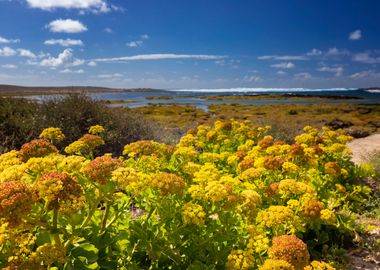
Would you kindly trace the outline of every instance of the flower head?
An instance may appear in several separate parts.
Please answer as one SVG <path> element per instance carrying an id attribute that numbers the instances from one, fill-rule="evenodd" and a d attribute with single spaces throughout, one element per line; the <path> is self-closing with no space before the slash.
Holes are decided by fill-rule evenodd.
<path id="1" fill-rule="evenodd" d="M 59 209 L 63 203 L 71 202 L 75 201 L 82 196 L 82 190 L 78 183 L 70 176 L 65 173 L 55 172 L 51 172 L 44 175 L 37 179 L 35 186 L 36 191 L 39 197 L 44 200 L 48 203 L 49 208 L 54 209 Z"/>
<path id="2" fill-rule="evenodd" d="M 185 224 L 190 224 L 199 225 L 204 224 L 205 220 L 206 214 L 202 206 L 198 204 L 190 202 L 187 202 L 182 208 L 182 217 Z"/>
<path id="3" fill-rule="evenodd" d="M 227 258 L 226 267 L 229 270 L 244 270 L 252 268 L 254 265 L 254 258 L 252 253 L 251 252 L 239 249 L 236 249 L 231 251 Z"/>
<path id="4" fill-rule="evenodd" d="M 65 137 L 60 128 L 57 128 L 51 127 L 43 130 L 39 136 L 39 138 L 48 140 L 51 142 L 57 141 L 58 142 L 62 141 Z"/>
<path id="5" fill-rule="evenodd" d="M 0 218 L 3 218 L 13 224 L 17 224 L 22 220 L 23 216 L 28 214 L 32 206 L 34 199 L 34 195 L 29 185 L 21 182 L 15 181 L 6 182 L 0 183 Z"/>
<path id="6" fill-rule="evenodd" d="M 48 141 L 44 139 L 35 139 L 30 142 L 23 145 L 22 146 L 19 152 L 20 158 L 21 160 L 25 162 L 31 158 L 34 157 L 43 157 L 48 155 L 52 153 L 56 153 L 58 152 L 57 148 Z"/>
<path id="7" fill-rule="evenodd" d="M 278 236 L 273 238 L 272 243 L 272 247 L 268 250 L 270 259 L 282 260 L 286 261 L 295 267 L 296 270 L 300 270 L 304 268 L 308 263 L 310 256 L 308 251 L 307 246 L 302 240 L 293 235 L 284 235 Z"/>
<path id="8" fill-rule="evenodd" d="M 88 131 L 89 134 L 97 135 L 103 133 L 105 130 L 103 126 L 99 125 L 93 125 L 95 126 L 91 126 Z"/>
<path id="9" fill-rule="evenodd" d="M 111 178 L 112 174 L 112 172 L 121 166 L 121 161 L 117 159 L 115 159 L 107 155 L 99 157 L 98 157 L 90 162 L 87 166 L 83 168 L 83 170 L 85 174 L 91 181 L 96 182 L 103 185 L 106 184 L 107 180 Z"/>

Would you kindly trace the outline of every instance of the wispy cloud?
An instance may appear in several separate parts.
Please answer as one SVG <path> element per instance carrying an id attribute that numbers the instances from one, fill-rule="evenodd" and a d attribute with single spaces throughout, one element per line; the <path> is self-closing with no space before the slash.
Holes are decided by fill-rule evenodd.
<path id="1" fill-rule="evenodd" d="M 327 52 L 324 54 L 327 56 L 337 56 L 348 55 L 351 53 L 346 49 L 339 49 L 335 47 L 331 47 L 333 48 L 329 48 Z"/>
<path id="2" fill-rule="evenodd" d="M 84 70 L 82 69 L 77 70 L 73 70 L 68 68 L 65 69 L 60 71 L 60 73 L 73 74 L 83 74 L 84 72 Z"/>
<path id="3" fill-rule="evenodd" d="M 141 40 L 136 40 L 138 41 L 133 41 L 126 43 L 126 46 L 133 48 L 137 47 L 141 47 L 143 45 L 143 41 Z"/>
<path id="4" fill-rule="evenodd" d="M 98 12 L 105 13 L 111 11 L 112 9 L 116 9 L 116 7 L 112 5 L 108 5 L 106 1 L 102 0 L 26 0 L 26 1 L 30 7 L 49 11 L 60 8 L 64 9 L 68 9 L 89 10 L 94 12 Z"/>
<path id="5" fill-rule="evenodd" d="M 294 75 L 294 79 L 299 80 L 307 80 L 312 78 L 312 75 L 311 74 L 307 72 L 302 72 L 304 73 L 298 73 Z"/>
<path id="6" fill-rule="evenodd" d="M 308 56 L 321 56 L 323 54 L 322 50 L 321 50 L 314 48 L 309 52 L 305 54 Z"/>
<path id="7" fill-rule="evenodd" d="M 309 58 L 307 56 L 303 55 L 263 55 L 265 56 L 261 56 L 257 57 L 257 59 L 262 60 L 269 60 L 286 61 L 300 61 L 309 60 Z"/>
<path id="8" fill-rule="evenodd" d="M 258 82 L 262 81 L 262 78 L 260 76 L 252 75 L 247 75 L 249 76 L 245 76 L 243 79 L 244 81 L 251 82 Z"/>
<path id="9" fill-rule="evenodd" d="M 82 46 L 84 45 L 82 41 L 83 40 L 73 39 L 67 38 L 69 39 L 50 39 L 45 41 L 44 44 L 47 45 L 58 45 L 66 47 L 71 46 Z"/>
<path id="10" fill-rule="evenodd" d="M 18 67 L 16 65 L 12 64 L 5 64 L 1 66 L 2 68 L 11 69 L 15 69 Z"/>
<path id="11" fill-rule="evenodd" d="M 295 67 L 295 66 L 296 65 L 291 62 L 282 62 L 284 63 L 280 63 L 271 65 L 271 67 L 276 68 L 287 69 L 291 69 Z"/>
<path id="12" fill-rule="evenodd" d="M 113 30 L 111 28 L 107 27 L 106 28 L 105 27 L 103 31 L 107 33 L 113 33 Z"/>
<path id="13" fill-rule="evenodd" d="M 361 30 L 356 30 L 352 32 L 349 35 L 349 40 L 356 41 L 356 40 L 360 40 L 362 38 L 362 34 Z"/>
<path id="14" fill-rule="evenodd" d="M 344 72 L 344 68 L 340 66 L 336 67 L 334 67 L 324 66 L 319 68 L 316 70 L 323 72 L 327 72 L 334 73 L 336 77 L 338 77 L 342 76 L 343 72 Z"/>
<path id="15" fill-rule="evenodd" d="M 5 38 L 1 36 L 0 37 L 0 43 L 16 43 L 20 42 L 20 39 L 11 39 Z"/>
<path id="16" fill-rule="evenodd" d="M 380 72 L 372 70 L 364 70 L 366 71 L 362 71 L 352 74 L 350 77 L 353 79 L 364 79 L 373 78 L 380 79 Z"/>
<path id="17" fill-rule="evenodd" d="M 49 31 L 57 33 L 78 33 L 83 32 L 88 30 L 86 26 L 84 24 L 77 20 L 67 19 L 58 19 L 51 22 L 45 27 L 49 29 Z"/>
<path id="18" fill-rule="evenodd" d="M 152 60 L 176 59 L 188 59 L 209 60 L 217 60 L 227 58 L 227 56 L 216 55 L 212 55 L 180 54 L 145 54 L 143 55 L 128 56 L 109 58 L 101 58 L 95 59 L 92 61 L 101 62 L 120 62 L 131 61 Z"/>
<path id="19" fill-rule="evenodd" d="M 369 52 L 365 52 L 363 53 L 359 53 L 354 55 L 352 60 L 356 62 L 364 63 L 369 64 L 380 64 L 380 56 L 374 56 Z"/>

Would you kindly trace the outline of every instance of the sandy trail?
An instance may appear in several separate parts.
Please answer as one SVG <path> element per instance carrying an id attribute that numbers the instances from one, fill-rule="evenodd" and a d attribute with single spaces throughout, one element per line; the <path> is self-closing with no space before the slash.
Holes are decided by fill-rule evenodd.
<path id="1" fill-rule="evenodd" d="M 366 158 L 370 156 L 372 152 L 376 151 L 380 151 L 380 134 L 375 134 L 364 138 L 356 139 L 346 145 L 353 151 L 352 161 L 358 164 L 359 164 L 367 159 Z"/>

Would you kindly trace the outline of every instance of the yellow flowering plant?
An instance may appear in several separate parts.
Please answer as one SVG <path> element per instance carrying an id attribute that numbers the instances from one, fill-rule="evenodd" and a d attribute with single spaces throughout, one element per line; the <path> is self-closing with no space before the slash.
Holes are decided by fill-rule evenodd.
<path id="1" fill-rule="evenodd" d="M 257 127 L 249 122 L 218 121 L 212 126 L 199 126 L 181 138 L 177 145 L 168 145 L 152 141 L 137 141 L 124 146 L 123 156 L 114 157 L 110 155 L 96 156 L 95 149 L 105 143 L 100 134 L 107 134 L 101 126 L 90 127 L 89 133 L 64 148 L 64 154 L 53 144 L 65 138 L 59 129 L 51 128 L 42 131 L 40 138 L 23 145 L 19 151 L 13 151 L 0 155 L 0 268 L 5 269 L 263 269 L 335 269 L 327 261 L 322 248 L 339 245 L 339 235 L 349 235 L 355 229 L 347 225 L 354 218 L 346 215 L 350 210 L 353 214 L 360 206 L 360 202 L 370 196 L 371 188 L 355 185 L 358 170 L 350 160 L 350 154 L 345 145 L 351 138 L 340 131 L 333 131 L 326 128 L 320 131 L 307 126 L 302 134 L 296 137 L 293 145 L 278 141 L 269 135 L 270 127 Z"/>

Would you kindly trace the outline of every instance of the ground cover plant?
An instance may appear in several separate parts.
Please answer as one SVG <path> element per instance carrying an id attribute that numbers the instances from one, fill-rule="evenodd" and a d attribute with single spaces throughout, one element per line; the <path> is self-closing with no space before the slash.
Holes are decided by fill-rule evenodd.
<path id="1" fill-rule="evenodd" d="M 162 106 L 154 105 L 131 109 L 144 114 L 146 118 L 153 119 L 157 121 L 170 130 L 178 130 L 183 132 L 200 124 L 205 124 L 210 125 L 219 120 L 225 120 L 233 118 L 240 121 L 249 120 L 257 125 L 272 125 L 272 136 L 286 141 L 291 143 L 294 138 L 304 126 L 309 125 L 319 128 L 335 120 L 339 120 L 340 128 L 345 128 L 354 135 L 363 136 L 380 132 L 380 105 L 344 104 L 290 104 L 260 105 L 238 104 L 213 104 L 208 106 L 208 111 L 206 112 L 191 106 Z"/>
<path id="2" fill-rule="evenodd" d="M 147 140 L 128 143 L 120 157 L 109 155 L 95 156 L 96 148 L 103 145 L 107 130 L 98 125 L 90 127 L 87 134 L 70 143 L 60 153 L 55 145 L 66 138 L 59 128 L 44 129 L 39 137 L 25 144 L 18 150 L 8 152 L 0 156 L 0 268 L 5 269 L 261 269 L 315 270 L 340 268 L 345 266 L 345 249 L 353 244 L 354 237 L 360 228 L 355 225 L 356 213 L 361 211 L 363 203 L 371 197 L 372 191 L 368 186 L 355 184 L 368 170 L 358 168 L 350 160 L 350 153 L 345 144 L 352 139 L 341 130 L 335 131 L 325 128 L 320 130 L 307 126 L 303 133 L 294 138 L 293 145 L 270 137 L 270 127 L 258 127 L 247 121 L 216 121 L 213 126 L 197 126 L 182 137 L 177 145 L 169 145 Z"/>

